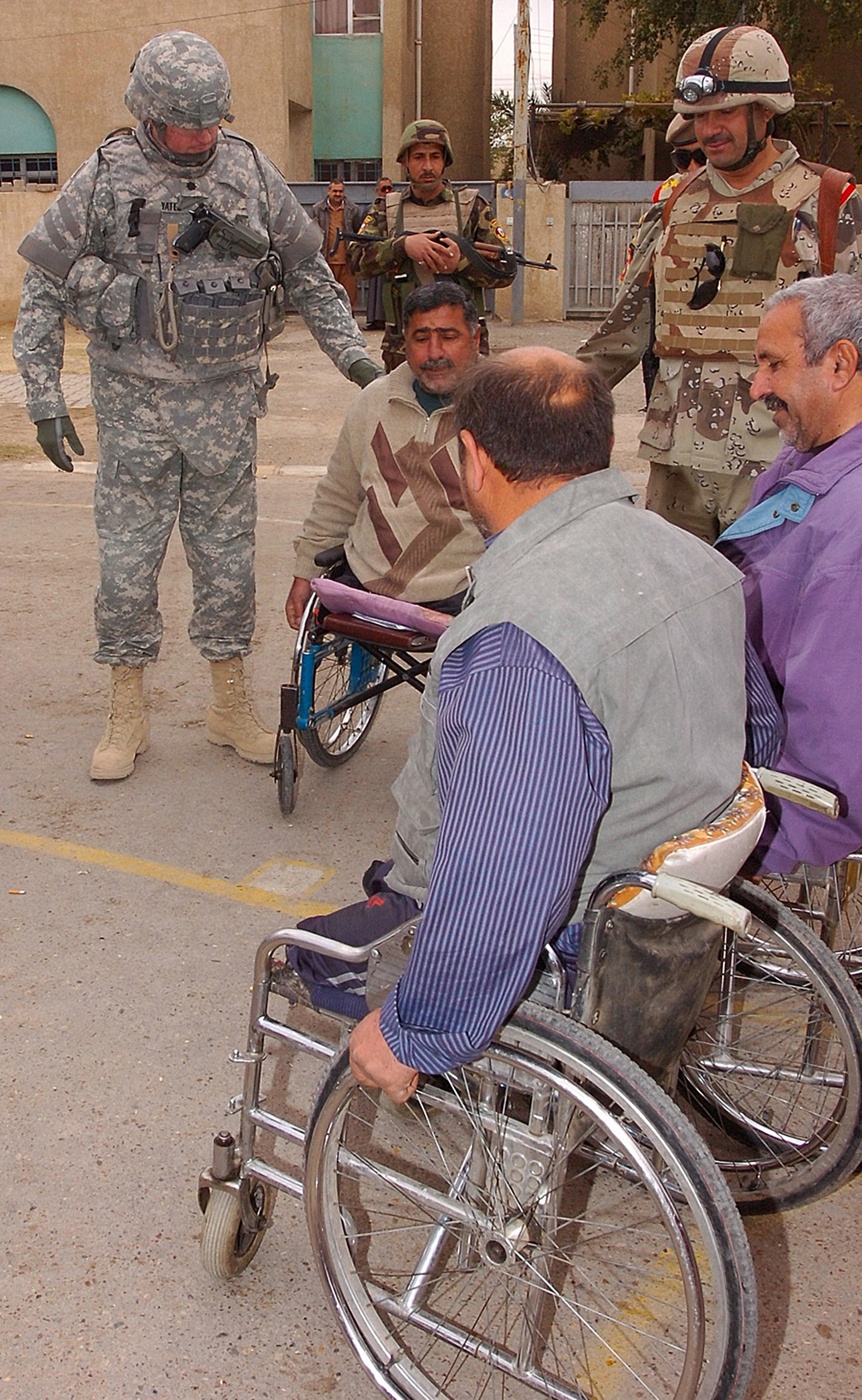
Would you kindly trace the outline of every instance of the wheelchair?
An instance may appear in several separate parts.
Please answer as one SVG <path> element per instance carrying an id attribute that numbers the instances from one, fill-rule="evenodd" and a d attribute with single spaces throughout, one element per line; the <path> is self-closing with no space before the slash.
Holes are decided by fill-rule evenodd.
<path id="1" fill-rule="evenodd" d="M 845 1135 L 851 1113 L 834 1110 L 835 1134 L 787 1145 L 776 1108 L 801 1070 L 780 1057 L 795 1050 L 773 999 L 803 990 L 815 1012 L 803 1075 L 844 1086 L 858 1125 L 862 1025 L 839 978 L 826 1002 L 811 931 L 802 926 L 799 942 L 763 928 L 741 905 L 679 877 L 681 872 L 724 887 L 753 846 L 762 824 L 762 796 L 748 777 L 727 815 L 663 847 L 640 869 L 609 877 L 589 899 L 573 984 L 549 947 L 528 995 L 482 1056 L 453 1072 L 421 1081 L 416 1095 L 401 1109 L 355 1083 L 349 1071 L 343 1022 L 298 1006 L 277 1016 L 270 1006 L 273 957 L 290 944 L 368 966 L 366 1001 L 378 1005 L 405 965 L 419 919 L 358 950 L 301 930 L 281 930 L 257 949 L 247 1048 L 231 1057 L 244 1066 L 243 1092 L 228 1107 L 240 1113 L 239 1134 L 217 1133 L 211 1166 L 199 1180 L 203 1267 L 216 1278 L 231 1279 L 251 1262 L 269 1225 L 278 1190 L 302 1198 L 324 1288 L 362 1365 L 384 1393 L 394 1397 L 555 1396 L 575 1400 L 651 1395 L 686 1400 L 744 1397 L 755 1353 L 756 1297 L 748 1244 L 733 1197 L 769 1209 L 824 1189 L 820 1161 L 841 1154 L 830 1185 L 852 1169 Z M 705 1107 L 732 1147 L 718 1164 L 694 1126 Z M 837 1027 L 845 1059 L 826 1064 L 817 1037 L 830 1045 Z M 325 1063 L 321 1080 L 310 1089 L 304 1072 L 315 1059 Z"/>
<path id="2" fill-rule="evenodd" d="M 751 917 L 744 935 L 725 928 L 716 976 L 679 1061 L 676 1094 L 716 1158 L 741 1209 L 761 1213 L 805 1204 L 828 1194 L 846 1181 L 862 1160 L 862 1006 L 845 966 L 835 959 L 815 930 L 771 891 L 769 881 L 732 880 L 728 893 Z M 809 783 L 761 769 L 757 775 L 764 789 L 833 816 L 838 811 L 834 795 Z"/>
<path id="3" fill-rule="evenodd" d="M 771 874 L 760 878 L 759 883 L 797 915 L 810 925 L 847 971 L 858 988 L 862 989 L 862 852 L 856 852 L 828 867 L 802 863 L 792 875 Z"/>
<path id="4" fill-rule="evenodd" d="M 294 649 L 290 680 L 281 687 L 279 721 L 272 774 L 276 784 L 280 811 L 287 817 L 295 808 L 302 750 L 320 767 L 337 767 L 350 759 L 366 738 L 377 715 L 383 693 L 405 683 L 421 693 L 437 639 L 422 632 L 387 625 L 347 613 L 329 611 L 319 598 L 313 594 L 303 614 Z M 328 572 L 345 560 L 342 546 L 318 553 L 314 562 Z"/>
<path id="5" fill-rule="evenodd" d="M 826 867 L 802 862 L 792 874 L 765 874 L 757 878 L 757 888 L 770 894 L 813 929 L 823 943 L 835 956 L 858 988 L 862 988 L 862 852 L 856 852 Z M 825 815 L 835 817 L 839 812 L 837 798 L 828 791 L 779 774 L 772 774 L 768 790 L 791 800 L 799 800 Z M 794 799 L 793 790 L 802 788 L 804 795 Z"/>

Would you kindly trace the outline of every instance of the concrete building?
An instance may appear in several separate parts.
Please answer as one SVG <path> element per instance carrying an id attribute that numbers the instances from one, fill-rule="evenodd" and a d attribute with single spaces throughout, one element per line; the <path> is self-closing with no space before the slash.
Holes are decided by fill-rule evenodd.
<path id="1" fill-rule="evenodd" d="M 0 56 L 0 320 L 14 319 L 22 269 L 15 247 L 65 180 L 112 129 L 131 124 L 122 100 L 132 56 L 147 39 L 167 28 L 188 28 L 208 38 L 224 55 L 232 76 L 234 129 L 260 146 L 292 181 L 328 180 L 338 173 L 349 180 L 374 181 L 381 172 L 400 178 L 395 159 L 400 131 L 418 115 L 433 116 L 449 126 L 456 157 L 454 180 L 488 178 L 491 50 L 491 0 L 347 0 L 291 0 L 264 8 L 252 0 L 198 0 L 188 14 L 155 0 L 44 0 L 37 6 L 4 6 L 4 30 Z"/>

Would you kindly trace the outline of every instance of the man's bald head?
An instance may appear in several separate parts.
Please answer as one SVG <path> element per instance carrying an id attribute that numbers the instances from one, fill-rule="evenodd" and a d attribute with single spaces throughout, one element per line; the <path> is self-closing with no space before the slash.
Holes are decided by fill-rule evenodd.
<path id="1" fill-rule="evenodd" d="M 521 347 L 482 362 L 467 374 L 455 394 L 457 427 L 468 432 L 509 482 L 527 483 L 551 479 L 569 479 L 608 468 L 613 440 L 613 398 L 600 375 L 572 357 L 549 347 Z"/>

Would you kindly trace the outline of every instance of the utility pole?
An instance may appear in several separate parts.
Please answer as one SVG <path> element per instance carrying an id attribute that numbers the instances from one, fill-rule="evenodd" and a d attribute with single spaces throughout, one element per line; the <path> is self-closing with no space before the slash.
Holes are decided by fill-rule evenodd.
<path id="1" fill-rule="evenodd" d="M 514 105 L 513 211 L 513 247 L 525 252 L 526 200 L 527 151 L 530 58 L 531 52 L 530 11 L 529 0 L 519 0 L 515 32 Z M 522 325 L 524 317 L 524 269 L 520 268 L 512 286 L 511 301 L 512 324 Z"/>

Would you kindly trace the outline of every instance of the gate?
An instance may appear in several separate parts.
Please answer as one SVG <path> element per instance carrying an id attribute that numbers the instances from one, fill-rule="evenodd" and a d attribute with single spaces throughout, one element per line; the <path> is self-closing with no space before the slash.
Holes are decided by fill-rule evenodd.
<path id="1" fill-rule="evenodd" d="M 616 296 L 628 246 L 642 214 L 651 204 L 657 182 L 574 181 L 569 183 L 569 280 L 566 310 L 567 318 L 574 319 L 605 316 Z"/>

